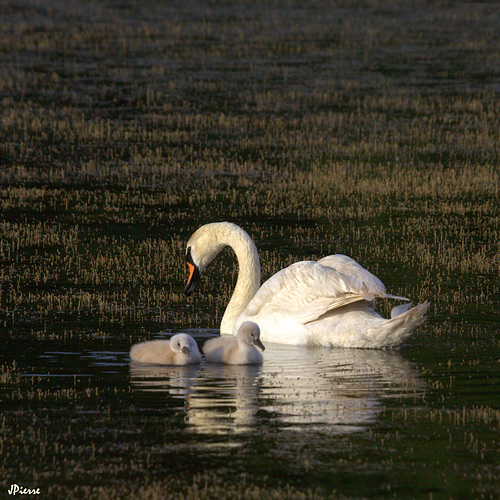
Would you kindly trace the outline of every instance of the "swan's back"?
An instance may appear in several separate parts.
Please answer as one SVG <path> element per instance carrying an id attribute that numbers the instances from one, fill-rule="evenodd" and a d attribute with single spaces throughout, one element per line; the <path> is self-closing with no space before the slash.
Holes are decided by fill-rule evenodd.
<path id="1" fill-rule="evenodd" d="M 134 361 L 145 363 L 174 364 L 175 354 L 173 350 L 171 349 L 169 340 L 154 340 L 152 341 L 148 341 L 136 344 L 131 347 L 130 354 L 130 358 Z"/>
<path id="2" fill-rule="evenodd" d="M 207 340 L 203 347 L 203 351 L 208 362 L 232 364 L 230 360 L 235 360 L 238 353 L 238 344 L 237 339 L 231 336 L 223 336 Z"/>
<path id="3" fill-rule="evenodd" d="M 255 323 L 247 322 L 240 326 L 237 337 L 223 335 L 219 337 L 208 340 L 203 347 L 203 351 L 208 362 L 231 364 L 258 364 L 262 363 L 263 359 L 262 355 L 254 344 L 254 341 L 264 349 L 259 337 L 260 333 L 259 327 Z"/>
<path id="4" fill-rule="evenodd" d="M 201 355 L 195 340 L 190 335 L 184 334 L 178 334 L 173 336 L 170 340 L 158 340 L 148 341 L 133 345 L 130 351 L 130 358 L 134 361 L 145 363 L 177 365 L 199 363 L 201 360 Z"/>
<path id="5" fill-rule="evenodd" d="M 312 321 L 329 311 L 357 301 L 368 300 L 373 300 L 373 295 L 380 289 L 372 290 L 362 280 L 355 276 L 347 276 L 330 267 L 311 261 L 303 261 L 291 265 L 275 274 L 265 282 L 248 305 L 241 320 L 246 319 L 258 318 L 262 315 L 267 316 L 277 315 L 289 317 L 302 324 Z"/>
<path id="6" fill-rule="evenodd" d="M 386 293 L 386 289 L 381 280 L 366 269 L 353 259 L 345 255 L 339 254 L 324 257 L 317 262 L 319 264 L 331 268 L 352 280 L 356 279 L 359 283 L 358 286 L 363 287 L 365 292 L 378 296 L 382 296 Z"/>

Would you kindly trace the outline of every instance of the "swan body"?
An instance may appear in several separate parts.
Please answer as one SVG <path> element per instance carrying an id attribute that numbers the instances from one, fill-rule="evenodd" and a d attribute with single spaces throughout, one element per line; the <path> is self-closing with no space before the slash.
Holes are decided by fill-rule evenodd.
<path id="1" fill-rule="evenodd" d="M 177 365 L 195 364 L 201 362 L 201 355 L 195 340 L 189 334 L 176 334 L 169 340 L 156 340 L 143 342 L 133 345 L 130 351 L 130 358 L 135 361 L 146 363 Z"/>
<path id="2" fill-rule="evenodd" d="M 193 233 L 187 244 L 186 263 L 190 271 L 185 294 L 190 295 L 198 284 L 202 272 L 223 248 L 232 246 L 238 260 L 239 274 L 233 294 L 224 314 L 220 328 L 221 334 L 235 335 L 242 323 L 249 320 L 259 323 L 261 338 L 264 342 L 359 348 L 381 348 L 396 347 L 403 343 L 424 320 L 429 303 L 425 302 L 412 308 L 407 304 L 393 308 L 391 319 L 382 318 L 374 309 L 375 298 L 388 298 L 410 301 L 406 298 L 387 294 L 382 282 L 354 260 L 344 255 L 330 255 L 316 262 L 304 261 L 296 263 L 278 272 L 260 286 L 260 263 L 256 247 L 248 234 L 237 225 L 226 222 L 206 224 Z"/>
<path id="3" fill-rule="evenodd" d="M 223 336 L 211 339 L 204 343 L 203 350 L 206 360 L 210 362 L 222 363 L 239 365 L 246 364 L 261 364 L 263 361 L 263 356 L 256 346 L 263 350 L 265 349 L 260 339 L 260 330 L 258 325 L 250 320 L 242 323 L 238 330 L 236 337 L 230 336 Z"/>

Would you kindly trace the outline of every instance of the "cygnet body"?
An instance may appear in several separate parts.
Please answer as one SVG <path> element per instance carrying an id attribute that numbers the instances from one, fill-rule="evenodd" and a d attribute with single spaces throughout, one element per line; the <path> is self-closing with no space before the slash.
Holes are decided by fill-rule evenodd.
<path id="1" fill-rule="evenodd" d="M 224 336 L 208 340 L 203 347 L 203 351 L 208 362 L 232 364 L 234 365 L 247 364 L 261 364 L 263 361 L 262 353 L 255 347 L 257 346 L 263 351 L 265 348 L 260 339 L 260 328 L 256 323 L 249 321 L 245 321 L 239 328 L 236 338 L 231 336 Z"/>
<path id="2" fill-rule="evenodd" d="M 145 363 L 177 365 L 193 364 L 201 362 L 201 355 L 195 340 L 189 334 L 176 334 L 169 340 L 156 340 L 144 342 L 133 345 L 130 351 L 130 358 L 134 361 Z"/>

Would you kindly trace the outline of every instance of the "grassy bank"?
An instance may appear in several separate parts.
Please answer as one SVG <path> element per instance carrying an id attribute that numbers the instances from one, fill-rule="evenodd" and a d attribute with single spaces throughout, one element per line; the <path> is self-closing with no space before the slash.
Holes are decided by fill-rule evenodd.
<path id="1" fill-rule="evenodd" d="M 252 234 L 260 250 L 265 278 L 292 261 L 346 252 L 380 275 L 392 292 L 434 302 L 434 317 L 490 312 L 498 295 L 498 182 L 499 106 L 494 63 L 499 51 L 493 34 L 496 17 L 491 3 L 436 5 L 431 8 L 384 4 L 330 5 L 319 3 L 256 6 L 153 2 L 143 5 L 90 2 L 84 10 L 76 3 L 54 6 L 27 2 L 24 9 L 9 1 L 2 6 L 0 109 L 1 296 L 1 320 L 5 327 L 39 331 L 60 330 L 86 320 L 91 331 L 102 324 L 149 325 L 148 329 L 217 325 L 236 273 L 219 267 L 210 271 L 204 285 L 205 299 L 197 298 L 188 312 L 182 292 L 184 280 L 183 247 L 190 233 L 205 221 L 234 220 Z"/>

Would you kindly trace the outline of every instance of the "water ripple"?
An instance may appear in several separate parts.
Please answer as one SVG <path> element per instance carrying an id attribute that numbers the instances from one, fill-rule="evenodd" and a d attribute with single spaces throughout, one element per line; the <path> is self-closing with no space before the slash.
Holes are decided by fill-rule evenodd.
<path id="1" fill-rule="evenodd" d="M 285 426 L 300 429 L 325 428 L 332 432 L 344 433 L 362 429 L 366 425 L 376 420 L 385 398 L 421 395 L 424 387 L 411 363 L 404 359 L 399 352 L 374 350 L 332 349 L 317 347 L 270 345 L 266 346 L 264 365 L 260 366 L 232 366 L 204 363 L 198 366 L 187 366 L 175 367 L 130 363 L 131 384 L 136 390 L 162 392 L 184 401 L 182 408 L 190 431 L 206 434 L 235 433 L 249 432 L 259 425 L 271 425 L 273 420 Z"/>

